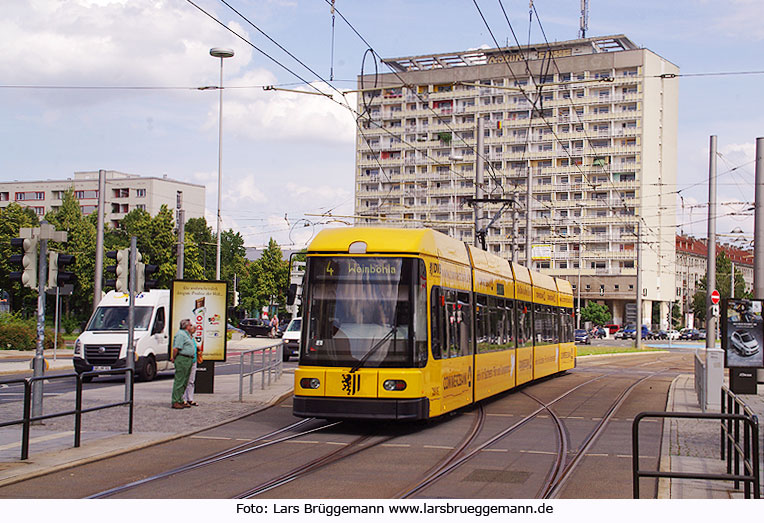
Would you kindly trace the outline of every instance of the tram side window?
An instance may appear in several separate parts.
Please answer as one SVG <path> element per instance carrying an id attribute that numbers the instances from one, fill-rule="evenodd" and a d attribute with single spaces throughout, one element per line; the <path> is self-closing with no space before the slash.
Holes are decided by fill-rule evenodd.
<path id="1" fill-rule="evenodd" d="M 414 313 L 413 326 L 414 324 L 414 365 L 422 367 L 426 365 L 427 359 L 427 293 L 426 270 L 423 260 L 417 260 L 418 264 L 418 271 L 413 271 L 415 280 L 412 284 L 413 291 Z"/>
<path id="2" fill-rule="evenodd" d="M 445 291 L 447 333 L 446 338 L 446 346 L 447 354 L 443 352 L 443 358 L 448 357 L 452 358 L 471 354 L 471 309 L 469 293 L 450 290 Z"/>
<path id="3" fill-rule="evenodd" d="M 491 324 L 490 320 L 491 312 L 488 305 L 488 297 L 480 295 L 476 295 L 475 316 L 475 327 L 478 353 L 489 352 L 491 349 Z"/>
<path id="4" fill-rule="evenodd" d="M 533 345 L 533 330 L 531 321 L 532 319 L 532 305 L 527 302 L 520 301 L 516 302 L 517 342 L 517 347 L 528 347 Z"/>
<path id="5" fill-rule="evenodd" d="M 514 301 L 506 299 L 508 300 L 503 300 L 504 313 L 503 317 L 504 321 L 504 333 L 502 343 L 506 348 L 514 348 L 515 344 L 514 315 Z"/>
<path id="6" fill-rule="evenodd" d="M 441 287 L 433 287 L 431 291 L 431 343 L 433 359 L 442 359 L 445 345 L 445 311 L 444 298 Z"/>
<path id="7" fill-rule="evenodd" d="M 549 344 L 556 343 L 557 338 L 555 320 L 555 315 L 552 311 L 552 307 L 544 305 L 536 304 L 534 314 L 534 334 L 536 344 Z"/>

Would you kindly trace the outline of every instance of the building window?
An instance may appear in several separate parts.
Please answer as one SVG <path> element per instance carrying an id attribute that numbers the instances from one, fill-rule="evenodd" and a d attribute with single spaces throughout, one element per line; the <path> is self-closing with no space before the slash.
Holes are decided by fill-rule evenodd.
<path id="1" fill-rule="evenodd" d="M 45 193 L 41 191 L 42 192 L 38 192 L 35 191 L 31 192 L 19 192 L 15 193 L 15 201 L 23 201 L 44 200 L 45 198 Z"/>
<path id="2" fill-rule="evenodd" d="M 119 189 L 114 189 L 113 192 L 113 197 L 116 198 L 125 198 L 129 197 L 129 189 L 127 188 L 121 188 Z"/>
<path id="3" fill-rule="evenodd" d="M 31 207 L 38 216 L 43 216 L 45 213 L 45 208 L 43 207 Z"/>
<path id="4" fill-rule="evenodd" d="M 9 201 L 9 192 L 0 192 L 0 201 Z"/>
<path id="5" fill-rule="evenodd" d="M 94 199 L 98 198 L 98 190 L 82 190 L 78 191 L 75 191 L 75 196 L 78 200 L 85 199 Z"/>
<path id="6" fill-rule="evenodd" d="M 136 207 L 137 209 L 145 211 L 146 209 L 146 205 L 144 204 L 137 204 Z"/>
<path id="7" fill-rule="evenodd" d="M 136 189 L 136 197 L 145 197 L 146 195 L 146 189 Z"/>

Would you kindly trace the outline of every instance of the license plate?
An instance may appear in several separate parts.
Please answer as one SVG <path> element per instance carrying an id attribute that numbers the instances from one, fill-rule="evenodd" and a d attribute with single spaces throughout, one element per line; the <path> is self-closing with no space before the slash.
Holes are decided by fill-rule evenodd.
<path id="1" fill-rule="evenodd" d="M 92 370 L 95 371 L 104 371 L 111 370 L 111 367 L 109 366 L 93 366 Z"/>

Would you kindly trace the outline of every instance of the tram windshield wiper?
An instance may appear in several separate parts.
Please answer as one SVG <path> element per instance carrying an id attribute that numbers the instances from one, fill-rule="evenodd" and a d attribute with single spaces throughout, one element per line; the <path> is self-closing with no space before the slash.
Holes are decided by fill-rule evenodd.
<path id="1" fill-rule="evenodd" d="M 385 335 L 370 348 L 358 362 L 350 371 L 350 373 L 355 373 L 383 344 L 393 336 L 393 343 L 395 343 L 397 339 L 397 331 L 398 327 L 397 323 L 391 327 L 391 329 Z"/>

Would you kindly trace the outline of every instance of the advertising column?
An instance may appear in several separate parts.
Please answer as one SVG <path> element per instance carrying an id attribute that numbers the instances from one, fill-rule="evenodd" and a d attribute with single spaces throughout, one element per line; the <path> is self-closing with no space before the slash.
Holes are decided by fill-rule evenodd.
<path id="1" fill-rule="evenodd" d="M 195 391 L 201 393 L 212 393 L 214 388 L 214 361 L 226 361 L 227 282 L 219 281 L 203 281 L 173 280 L 171 290 L 170 314 L 171 318 L 171 341 L 180 329 L 180 322 L 185 319 L 190 320 L 195 327 L 194 336 L 198 351 L 202 356 L 202 362 L 198 364 Z"/>

